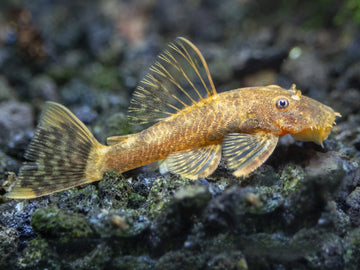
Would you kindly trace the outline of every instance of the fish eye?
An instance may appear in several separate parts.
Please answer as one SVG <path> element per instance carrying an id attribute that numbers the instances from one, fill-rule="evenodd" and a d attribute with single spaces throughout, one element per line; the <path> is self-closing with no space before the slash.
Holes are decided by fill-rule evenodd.
<path id="1" fill-rule="evenodd" d="M 289 104 L 289 103 L 288 99 L 284 98 L 280 98 L 276 100 L 276 108 L 281 111 L 285 111 L 288 108 Z"/>

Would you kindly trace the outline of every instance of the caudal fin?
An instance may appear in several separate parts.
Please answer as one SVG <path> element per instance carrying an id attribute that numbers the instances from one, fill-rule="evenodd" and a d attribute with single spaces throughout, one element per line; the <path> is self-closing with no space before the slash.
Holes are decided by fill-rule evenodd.
<path id="1" fill-rule="evenodd" d="M 10 198 L 34 198 L 49 194 L 94 181 L 101 180 L 104 169 L 102 166 L 103 154 L 106 147 L 97 142 L 95 138 L 82 122 L 64 106 L 53 102 L 47 102 L 34 136 L 25 154 L 25 158 L 30 161 L 24 163 L 20 170 L 17 180 L 13 188 L 6 196 Z"/>

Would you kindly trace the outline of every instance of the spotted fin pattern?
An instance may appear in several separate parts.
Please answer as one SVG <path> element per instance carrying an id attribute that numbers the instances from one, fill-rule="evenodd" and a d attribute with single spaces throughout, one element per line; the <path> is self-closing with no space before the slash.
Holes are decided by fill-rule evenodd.
<path id="1" fill-rule="evenodd" d="M 102 146 L 97 141 L 83 123 L 65 107 L 59 104 L 52 102 L 47 102 L 41 117 L 35 134 L 25 154 L 25 158 L 30 161 L 24 163 L 21 169 L 15 185 L 12 189 L 6 196 L 10 198 L 32 198 L 41 196 L 101 179 L 102 173 L 97 171 L 93 173 L 88 173 L 87 168 L 89 163 L 95 168 L 97 154 Z"/>
<path id="2" fill-rule="evenodd" d="M 129 120 L 135 124 L 152 124 L 177 113 L 182 110 L 200 101 L 216 94 L 215 88 L 206 63 L 200 51 L 188 40 L 180 37 L 168 45 L 166 49 L 158 56 L 157 60 L 150 68 L 149 72 L 140 83 L 135 92 L 129 108 Z"/>

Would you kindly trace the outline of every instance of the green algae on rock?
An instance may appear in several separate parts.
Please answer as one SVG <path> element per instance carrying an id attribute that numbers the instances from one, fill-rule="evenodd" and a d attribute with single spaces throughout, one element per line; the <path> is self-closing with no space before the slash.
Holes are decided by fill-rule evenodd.
<path id="1" fill-rule="evenodd" d="M 347 234 L 345 238 L 344 245 L 345 252 L 344 253 L 344 257 L 345 269 L 350 270 L 356 270 L 360 264 L 360 256 L 359 258 L 360 250 L 360 228 L 355 228 L 350 231 Z"/>
<path id="2" fill-rule="evenodd" d="M 109 170 L 104 173 L 104 181 L 100 181 L 98 184 L 99 195 L 100 199 L 100 204 L 105 208 L 114 208 L 116 209 L 121 208 L 125 208 L 128 203 L 129 197 L 132 192 L 133 194 L 133 188 L 131 184 L 125 179 L 123 175 L 115 173 L 114 171 Z"/>
<path id="3" fill-rule="evenodd" d="M 352 21 L 343 27 L 332 25 L 335 13 L 344 12 L 335 5 L 327 5 L 324 12 L 318 8 L 323 2 L 297 1 L 296 8 L 288 13 L 290 4 L 261 1 L 272 13 L 257 2 L 224 0 L 220 6 L 214 1 L 99 1 L 84 5 L 75 0 L 68 4 L 63 1 L 16 1 L 16 9 L 23 8 L 23 17 L 32 16 L 44 39 L 49 59 L 39 64 L 25 60 L 19 47 L 19 36 L 11 17 L 14 0 L 4 0 L 0 4 L 0 107 L 10 112 L 24 104 L 31 108 L 31 115 L 25 115 L 28 133 L 22 133 L 23 126 L 11 112 L 1 121 L 6 127 L 0 135 L 0 185 L 5 182 L 8 170 L 17 173 L 26 146 L 34 127 L 34 119 L 46 99 L 56 100 L 70 106 L 84 118 L 101 142 L 108 135 L 130 133 L 125 115 L 131 93 L 158 50 L 177 33 L 182 33 L 200 45 L 220 90 L 269 79 L 284 86 L 290 86 L 290 81 L 303 79 L 310 76 L 308 81 L 295 81 L 299 85 L 305 85 L 304 92 L 325 101 L 341 112 L 343 116 L 322 148 L 306 143 L 289 144 L 281 140 L 273 156 L 258 170 L 240 182 L 228 173 L 226 163 L 222 162 L 219 170 L 211 177 L 193 182 L 178 177 L 142 169 L 120 175 L 107 173 L 102 183 L 90 184 L 36 200 L 22 201 L 0 199 L 0 269 L 67 269 L 71 270 L 112 269 L 151 270 L 170 269 L 219 270 L 225 267 L 236 269 L 312 270 L 335 269 L 357 270 L 360 263 L 360 244 L 358 188 L 360 184 L 359 85 L 360 56 L 358 32 Z M 68 239 L 66 234 L 53 235 L 38 225 L 36 233 L 30 221 L 35 210 L 40 208 L 39 213 L 59 209 L 64 217 L 75 213 L 93 231 L 89 235 L 61 244 L 61 238 Z M 323 23 L 326 27 L 309 31 L 301 27 L 315 12 L 318 18 L 326 17 Z M 301 48 L 302 55 L 295 59 L 288 54 L 294 48 Z M 313 67 L 319 71 L 320 81 L 316 82 L 316 72 L 309 74 Z M 210 197 L 200 190 L 203 186 L 210 191 Z M 342 6 L 358 0 L 343 1 Z M 8 102 L 17 102 L 17 106 L 8 106 Z M 42 220 L 47 224 L 53 222 L 48 218 Z M 175 209 L 183 209 L 184 217 Z"/>
<path id="4" fill-rule="evenodd" d="M 18 260 L 16 264 L 19 269 L 43 268 L 60 270 L 61 268 L 60 259 L 57 255 L 52 249 L 50 244 L 46 240 L 42 238 L 37 238 L 30 241 L 24 250 L 21 256 Z"/>
<path id="5" fill-rule="evenodd" d="M 32 217 L 31 224 L 35 231 L 47 237 L 60 239 L 60 241 L 65 242 L 70 242 L 77 238 L 85 238 L 93 236 L 93 232 L 88 224 L 83 214 L 75 213 L 68 213 L 58 208 L 54 207 L 49 207 L 47 208 L 41 208 L 35 211 Z"/>
<path id="6" fill-rule="evenodd" d="M 178 188 L 183 187 L 191 183 L 191 180 L 185 178 L 181 178 L 174 176 L 165 175 L 157 178 L 153 181 L 147 200 L 148 213 L 150 217 L 154 217 L 161 213 L 165 209 L 167 205 L 171 200 L 174 193 Z"/>

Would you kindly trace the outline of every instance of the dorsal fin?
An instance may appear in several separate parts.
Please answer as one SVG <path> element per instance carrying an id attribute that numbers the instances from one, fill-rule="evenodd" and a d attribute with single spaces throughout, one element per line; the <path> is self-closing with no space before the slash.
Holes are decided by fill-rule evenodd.
<path id="1" fill-rule="evenodd" d="M 142 80 L 134 93 L 129 109 L 129 120 L 135 124 L 148 124 L 155 123 L 180 111 L 200 101 L 216 94 L 216 91 L 213 83 L 206 63 L 200 51 L 191 42 L 184 38 L 180 37 L 173 42 L 168 44 L 167 48 L 158 56 L 156 62 L 150 67 L 149 72 Z"/>

